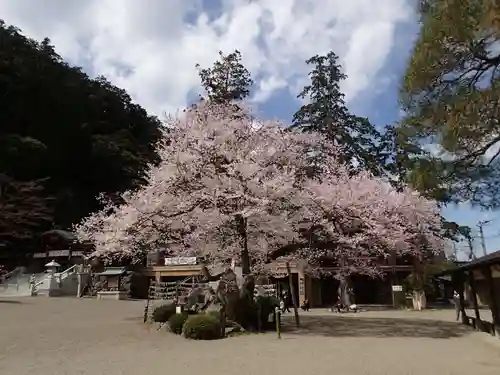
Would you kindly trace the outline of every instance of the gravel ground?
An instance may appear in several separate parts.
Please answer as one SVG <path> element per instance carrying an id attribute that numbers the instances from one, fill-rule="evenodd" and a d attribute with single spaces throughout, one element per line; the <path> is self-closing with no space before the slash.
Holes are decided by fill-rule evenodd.
<path id="1" fill-rule="evenodd" d="M 176 374 L 185 375 L 213 374 L 222 375 L 272 374 L 329 375 L 391 374 L 398 375 L 411 374 L 498 375 L 500 367 L 500 349 L 484 340 L 484 334 L 473 331 L 454 322 L 454 310 L 418 312 L 385 311 L 381 312 L 364 312 L 353 315 L 326 314 L 323 310 L 300 314 L 304 326 L 298 331 L 290 323 L 286 321 L 282 340 L 278 340 L 275 334 L 248 335 L 209 342 L 190 341 L 142 323 L 143 301 L 101 301 L 86 299 L 37 297 L 14 300 L 0 300 L 0 374 L 31 375 L 91 374 L 122 375 Z"/>

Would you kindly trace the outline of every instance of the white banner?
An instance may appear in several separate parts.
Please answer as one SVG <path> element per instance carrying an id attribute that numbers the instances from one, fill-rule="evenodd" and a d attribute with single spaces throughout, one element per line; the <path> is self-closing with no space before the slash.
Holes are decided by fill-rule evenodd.
<path id="1" fill-rule="evenodd" d="M 174 257 L 170 258 L 165 258 L 165 266 L 169 266 L 188 265 L 196 265 L 197 263 L 197 257 Z"/>

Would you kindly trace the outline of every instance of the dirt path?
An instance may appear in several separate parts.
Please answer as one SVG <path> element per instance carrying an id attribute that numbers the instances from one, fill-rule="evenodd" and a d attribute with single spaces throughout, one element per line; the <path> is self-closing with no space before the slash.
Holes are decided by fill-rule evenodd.
<path id="1" fill-rule="evenodd" d="M 274 334 L 251 335 L 209 342 L 196 342 L 186 340 L 142 323 L 143 302 L 81 300 L 70 298 L 51 299 L 42 297 L 21 299 L 10 303 L 0 300 L 0 374 L 37 375 L 85 374 L 100 375 L 152 375 L 165 374 L 196 375 L 203 374 L 226 375 L 311 374 L 362 375 L 395 374 L 484 375 L 497 374 L 500 368 L 500 349 L 485 342 L 480 333 L 474 332 L 453 322 L 453 311 L 417 313 L 395 312 L 362 313 L 355 316 L 323 315 L 312 312 L 307 316 L 303 315 L 304 329 L 284 332 L 282 340 L 277 340 Z"/>

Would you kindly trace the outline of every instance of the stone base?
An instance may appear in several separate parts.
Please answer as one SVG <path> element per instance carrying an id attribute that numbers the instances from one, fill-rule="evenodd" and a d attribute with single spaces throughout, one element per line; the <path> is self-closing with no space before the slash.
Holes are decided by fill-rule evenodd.
<path id="1" fill-rule="evenodd" d="M 54 297 L 58 297 L 63 295 L 62 291 L 58 289 L 38 289 L 36 292 L 31 294 L 33 296 L 39 296 Z"/>
<path id="2" fill-rule="evenodd" d="M 117 300 L 124 300 L 128 298 L 126 292 L 122 291 L 100 291 L 98 292 L 97 293 L 97 300 L 102 299 L 102 300 L 106 299 Z"/>

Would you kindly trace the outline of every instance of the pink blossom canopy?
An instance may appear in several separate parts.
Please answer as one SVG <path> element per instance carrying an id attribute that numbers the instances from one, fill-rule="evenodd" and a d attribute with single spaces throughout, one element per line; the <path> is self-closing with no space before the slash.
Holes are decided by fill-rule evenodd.
<path id="1" fill-rule="evenodd" d="M 301 134 L 286 129 L 276 121 L 257 121 L 246 113 L 203 103 L 168 122 L 163 142 L 157 146 L 162 162 L 157 166 L 151 166 L 147 184 L 138 190 L 123 195 L 123 204 L 116 206 L 109 204 L 102 210 L 87 218 L 75 228 L 80 239 L 93 241 L 96 249 L 94 255 L 108 259 L 127 257 L 140 258 L 147 251 L 165 244 L 173 255 L 205 255 L 213 262 L 227 262 L 240 257 L 242 238 L 235 219 L 244 218 L 248 247 L 253 268 L 258 271 L 274 251 L 290 243 L 304 241 L 303 230 L 335 245 L 329 255 L 339 259 L 349 259 L 350 267 L 360 266 L 364 258 L 392 253 L 417 255 L 421 249 L 418 239 L 424 236 L 428 247 L 437 251 L 443 246 L 437 233 L 440 227 L 440 217 L 436 205 L 407 188 L 398 193 L 385 181 L 363 172 L 354 176 L 339 162 L 336 148 L 319 135 Z M 304 246 L 294 255 L 316 265 L 326 253 L 310 246 Z M 319 178 L 308 176 L 307 171 L 313 160 L 322 172 Z M 313 225 L 319 232 L 310 231 Z"/>

